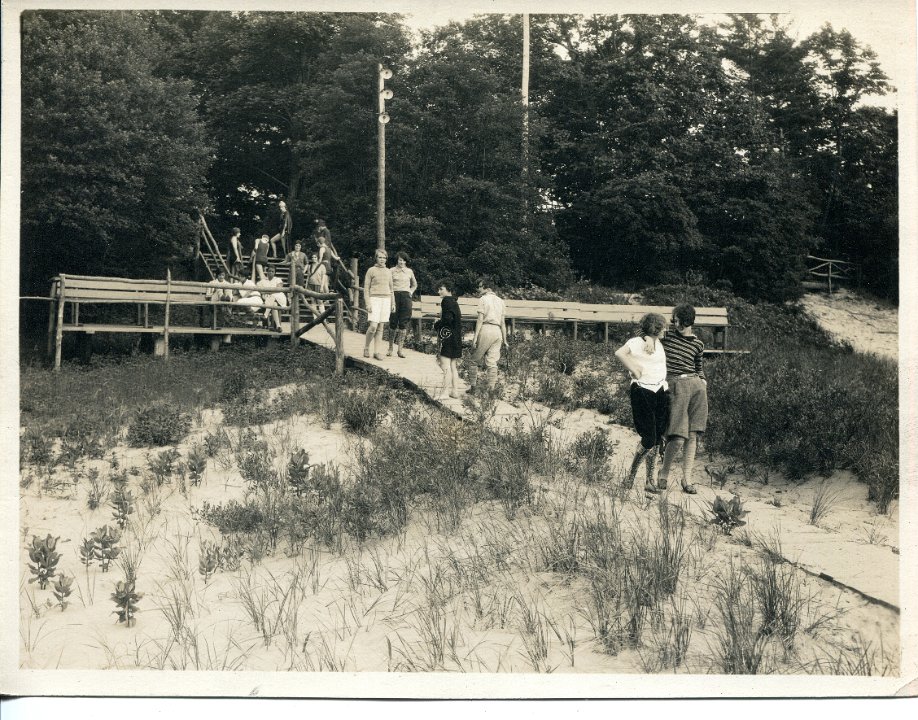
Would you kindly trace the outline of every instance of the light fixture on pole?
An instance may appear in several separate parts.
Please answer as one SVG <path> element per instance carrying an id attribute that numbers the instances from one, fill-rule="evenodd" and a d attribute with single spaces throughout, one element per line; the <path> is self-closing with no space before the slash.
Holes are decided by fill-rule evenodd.
<path id="1" fill-rule="evenodd" d="M 377 249 L 385 251 L 385 126 L 390 122 L 390 117 L 385 108 L 385 101 L 393 97 L 393 92 L 385 87 L 385 81 L 392 78 L 393 72 L 388 66 L 391 62 L 390 57 L 384 57 L 378 65 L 378 178 L 377 201 Z"/>

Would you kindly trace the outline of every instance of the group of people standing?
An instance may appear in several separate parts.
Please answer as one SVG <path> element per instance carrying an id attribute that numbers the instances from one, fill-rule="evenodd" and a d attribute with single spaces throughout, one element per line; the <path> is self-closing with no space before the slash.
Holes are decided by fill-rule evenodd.
<path id="1" fill-rule="evenodd" d="M 386 325 L 391 326 L 387 356 L 405 357 L 402 348 L 412 315 L 412 298 L 418 287 L 414 273 L 407 265 L 409 259 L 403 251 L 396 254 L 396 264 L 391 269 L 387 267 L 388 253 L 380 248 L 375 252 L 375 263 L 366 273 L 363 286 L 365 306 L 369 315 L 363 354 L 365 358 L 384 359 L 380 352 Z M 470 391 L 475 392 L 479 366 L 483 364 L 487 373 L 485 387 L 493 391 L 497 380 L 497 367 L 502 347 L 507 347 L 506 324 L 504 320 L 504 302 L 493 291 L 488 280 L 483 278 L 479 286 L 479 300 L 469 373 Z M 441 316 L 433 326 L 439 340 L 437 358 L 443 374 L 442 385 L 435 399 L 459 398 L 458 363 L 462 356 L 462 316 L 458 302 L 446 280 L 438 284 L 437 292 L 441 299 Z"/>
<path id="2" fill-rule="evenodd" d="M 666 319 L 661 315 L 649 312 L 640 321 L 641 335 L 629 339 L 615 354 L 631 374 L 630 397 L 634 426 L 640 437 L 625 486 L 631 488 L 642 463 L 646 464 L 645 492 L 658 493 L 666 489 L 675 460 L 681 451 L 683 476 L 681 484 L 683 492 L 694 495 L 697 491 L 691 480 L 699 435 L 706 430 L 708 412 L 707 387 L 703 363 L 704 343 L 694 335 L 695 309 L 690 305 L 680 305 L 673 309 L 668 330 Z M 659 478 L 655 480 L 657 461 L 660 456 L 664 458 Z"/>

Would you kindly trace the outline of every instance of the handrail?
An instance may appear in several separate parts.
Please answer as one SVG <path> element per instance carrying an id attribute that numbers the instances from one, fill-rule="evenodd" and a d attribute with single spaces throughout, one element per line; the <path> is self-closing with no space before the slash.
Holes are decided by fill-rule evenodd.
<path id="1" fill-rule="evenodd" d="M 838 264 L 855 265 L 853 262 L 835 259 L 830 259 L 815 257 L 817 256 L 807 255 L 806 259 L 810 260 L 814 260 Z"/>
<path id="2" fill-rule="evenodd" d="M 219 258 L 220 263 L 227 274 L 230 275 L 230 270 L 216 242 L 211 233 L 204 217 L 203 213 L 199 209 L 199 223 L 201 232 L 208 246 L 208 250 L 214 255 Z M 210 269 L 209 265 L 207 265 L 209 273 L 213 279 L 213 273 Z M 203 255 L 199 250 L 199 256 L 204 260 Z"/>

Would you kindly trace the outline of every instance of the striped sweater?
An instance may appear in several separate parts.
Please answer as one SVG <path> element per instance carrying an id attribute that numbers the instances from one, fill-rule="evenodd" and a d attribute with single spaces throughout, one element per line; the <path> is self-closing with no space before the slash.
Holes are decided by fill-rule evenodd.
<path id="1" fill-rule="evenodd" d="M 694 335 L 684 336 L 675 331 L 667 330 L 661 341 L 666 354 L 667 376 L 675 376 L 692 373 L 697 373 L 700 378 L 705 379 L 703 357 L 704 343 Z"/>

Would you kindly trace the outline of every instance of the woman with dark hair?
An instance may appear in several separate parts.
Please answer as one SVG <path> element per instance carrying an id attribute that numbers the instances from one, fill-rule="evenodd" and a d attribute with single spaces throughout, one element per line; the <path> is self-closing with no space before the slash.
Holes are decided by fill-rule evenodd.
<path id="1" fill-rule="evenodd" d="M 407 267 L 408 257 L 403 251 L 396 254 L 397 264 L 391 270 L 392 282 L 394 290 L 395 303 L 390 320 L 390 335 L 387 356 L 392 356 L 394 344 L 398 357 L 405 358 L 401 346 L 411 319 L 412 311 L 412 297 L 418 286 L 413 270 Z"/>
<path id="2" fill-rule="evenodd" d="M 666 327 L 666 320 L 661 314 L 647 313 L 640 321 L 641 335 L 628 340 L 615 354 L 629 372 L 631 378 L 630 395 L 634 426 L 640 437 L 628 478 L 624 484 L 625 489 L 632 487 L 642 461 L 646 463 L 646 474 L 645 491 L 652 493 L 661 492 L 654 479 L 657 461 L 664 441 L 669 415 L 669 401 L 667 377 L 667 358 L 661 339 Z"/>
<path id="3" fill-rule="evenodd" d="M 458 362 L 462 355 L 462 319 L 461 312 L 457 299 L 451 294 L 447 282 L 443 281 L 438 288 L 438 293 L 441 298 L 441 318 L 435 322 L 434 327 L 440 341 L 437 359 L 443 373 L 443 382 L 441 390 L 434 398 L 439 401 L 443 401 L 447 397 L 458 398 Z"/>

